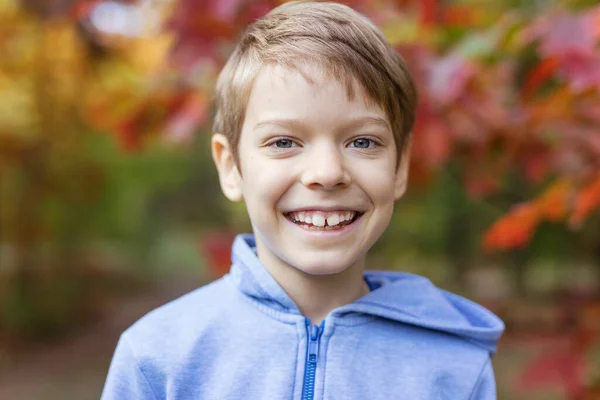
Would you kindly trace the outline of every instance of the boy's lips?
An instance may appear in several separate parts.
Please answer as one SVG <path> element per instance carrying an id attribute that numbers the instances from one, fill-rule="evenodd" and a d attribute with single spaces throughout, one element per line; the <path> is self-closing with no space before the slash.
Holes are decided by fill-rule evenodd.
<path id="1" fill-rule="evenodd" d="M 327 226 L 323 227 L 317 227 L 305 224 L 306 223 L 296 223 L 286 216 L 285 217 L 286 221 L 295 229 L 305 235 L 316 238 L 320 240 L 326 238 L 340 238 L 344 237 L 354 230 L 356 226 L 358 226 L 363 214 L 357 214 L 355 218 L 351 222 L 332 227 Z"/>

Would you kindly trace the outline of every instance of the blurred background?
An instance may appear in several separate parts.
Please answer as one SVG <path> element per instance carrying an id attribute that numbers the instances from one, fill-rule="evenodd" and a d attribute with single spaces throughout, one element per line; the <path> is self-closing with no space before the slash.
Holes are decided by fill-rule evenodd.
<path id="1" fill-rule="evenodd" d="M 144 313 L 228 272 L 230 245 L 236 233 L 251 230 L 243 204 L 230 204 L 220 192 L 209 151 L 212 89 L 240 29 L 283 1 L 275 0 L 0 0 L 0 399 L 98 399 L 119 334 Z M 390 227 L 371 253 L 369 268 L 415 272 L 426 276 L 442 288 L 455 291 L 487 306 L 507 323 L 495 362 L 499 399 L 600 399 L 600 7 L 597 0 L 351 0 L 345 2 L 371 17 L 408 62 L 420 85 L 420 102 L 408 194 L 399 204 Z"/>

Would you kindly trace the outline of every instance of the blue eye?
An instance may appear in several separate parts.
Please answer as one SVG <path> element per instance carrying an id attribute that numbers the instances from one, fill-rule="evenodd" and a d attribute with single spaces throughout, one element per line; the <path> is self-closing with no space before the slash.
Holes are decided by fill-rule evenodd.
<path id="1" fill-rule="evenodd" d="M 370 139 L 364 138 L 361 138 L 357 139 L 352 142 L 353 146 L 353 147 L 365 149 L 370 148 L 373 141 Z"/>
<path id="2" fill-rule="evenodd" d="M 288 139 L 280 139 L 272 143 L 276 146 L 275 147 L 284 149 L 285 148 L 289 148 L 293 147 L 294 143 L 292 140 Z"/>

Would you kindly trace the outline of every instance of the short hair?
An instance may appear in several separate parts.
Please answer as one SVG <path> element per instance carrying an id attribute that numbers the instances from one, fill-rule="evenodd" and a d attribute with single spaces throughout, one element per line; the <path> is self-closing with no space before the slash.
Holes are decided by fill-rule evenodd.
<path id="1" fill-rule="evenodd" d="M 417 91 L 415 83 L 403 59 L 393 47 L 387 42 L 382 33 L 371 21 L 350 7 L 338 3 L 293 1 L 279 6 L 249 26 L 242 34 L 233 52 L 220 74 L 217 83 L 215 97 L 215 115 L 213 131 L 225 135 L 232 148 L 234 160 L 238 163 L 238 147 L 246 109 L 254 81 L 263 65 L 279 65 L 298 70 L 307 80 L 300 67 L 309 63 L 316 63 L 328 77 L 338 80 L 345 87 L 350 100 L 354 97 L 355 82 L 363 90 L 368 100 L 381 107 L 388 117 L 393 133 L 396 147 L 398 164 L 408 141 L 414 123 L 417 103 Z"/>

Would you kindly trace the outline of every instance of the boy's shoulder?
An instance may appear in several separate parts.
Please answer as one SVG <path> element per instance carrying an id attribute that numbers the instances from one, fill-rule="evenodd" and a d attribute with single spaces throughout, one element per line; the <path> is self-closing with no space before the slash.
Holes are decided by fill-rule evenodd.
<path id="1" fill-rule="evenodd" d="M 131 342 L 144 343 L 149 347 L 156 346 L 161 346 L 167 343 L 184 342 L 194 339 L 210 321 L 222 316 L 231 306 L 231 301 L 235 293 L 225 279 L 221 278 L 185 294 L 169 302 L 150 311 L 135 322 L 124 332 L 123 336 L 128 337 Z"/>
<path id="2" fill-rule="evenodd" d="M 376 271 L 367 271 L 366 278 L 375 286 L 382 286 L 378 290 L 348 306 L 343 308 L 344 312 L 357 311 L 383 318 L 388 321 L 392 321 L 403 327 L 410 327 L 411 335 L 421 338 L 428 337 L 432 339 L 432 346 L 447 346 L 453 348 L 465 345 L 493 354 L 496 350 L 496 344 L 504 330 L 504 324 L 495 314 L 481 305 L 467 298 L 437 287 L 426 277 L 404 272 Z"/>

